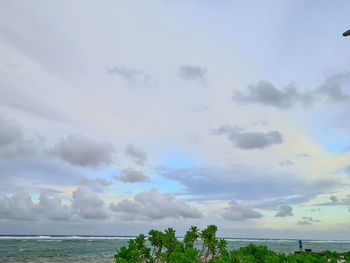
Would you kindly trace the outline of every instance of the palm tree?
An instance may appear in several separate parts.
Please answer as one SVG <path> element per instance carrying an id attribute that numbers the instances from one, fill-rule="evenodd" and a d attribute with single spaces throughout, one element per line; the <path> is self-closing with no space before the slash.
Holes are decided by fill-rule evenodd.
<path id="1" fill-rule="evenodd" d="M 227 245 L 227 241 L 224 239 L 220 239 L 218 243 L 218 247 L 219 253 L 221 257 L 223 256 L 227 256 L 228 254 Z"/>
<path id="2" fill-rule="evenodd" d="M 166 252 L 167 258 L 167 262 L 168 262 L 170 255 L 173 251 L 176 245 L 177 241 L 177 239 L 175 235 L 175 231 L 173 228 L 169 228 L 167 229 L 166 229 L 164 234 L 163 237 L 164 242 L 164 246 L 167 250 Z"/>
<path id="3" fill-rule="evenodd" d="M 164 233 L 160 231 L 151 229 L 148 233 L 150 237 L 148 238 L 154 248 L 153 253 L 151 254 L 156 255 L 156 262 L 160 261 L 159 260 L 160 255 L 163 248 L 164 238 Z"/>
<path id="4" fill-rule="evenodd" d="M 134 243 L 136 247 L 140 254 L 141 260 L 141 262 L 148 262 L 148 259 L 149 261 L 151 255 L 150 254 L 150 248 L 146 247 L 145 245 L 146 239 L 145 235 L 141 234 L 139 236 L 138 235 L 134 241 Z"/>
<path id="5" fill-rule="evenodd" d="M 199 232 L 199 228 L 196 226 L 191 226 L 189 230 L 186 233 L 184 237 L 184 243 L 187 245 L 191 245 L 193 249 L 196 241 L 200 235 Z"/>
<path id="6" fill-rule="evenodd" d="M 201 237 L 203 241 L 203 244 L 202 249 L 200 253 L 200 257 L 204 259 L 205 262 L 210 254 L 212 254 L 214 260 L 216 247 L 217 240 L 216 238 L 217 226 L 213 225 L 208 225 L 206 229 L 204 229 L 201 233 Z"/>

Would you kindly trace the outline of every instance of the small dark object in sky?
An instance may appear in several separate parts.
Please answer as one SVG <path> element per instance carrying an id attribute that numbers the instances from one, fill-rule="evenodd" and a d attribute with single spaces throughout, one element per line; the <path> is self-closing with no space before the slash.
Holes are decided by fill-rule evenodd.
<path id="1" fill-rule="evenodd" d="M 347 31 L 343 33 L 343 35 L 344 37 L 349 36 L 350 36 L 350 30 L 347 30 Z"/>

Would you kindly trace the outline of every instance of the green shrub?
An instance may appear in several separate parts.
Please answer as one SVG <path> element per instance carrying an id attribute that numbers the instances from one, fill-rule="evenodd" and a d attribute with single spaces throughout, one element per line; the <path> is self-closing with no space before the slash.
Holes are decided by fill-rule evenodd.
<path id="1" fill-rule="evenodd" d="M 183 243 L 176 238 L 175 229 L 169 228 L 164 231 L 153 230 L 149 231 L 149 236 L 140 235 L 134 239 L 128 241 L 128 246 L 120 248 L 114 257 L 116 263 L 200 263 L 204 262 L 217 263 L 327 263 L 337 263 L 340 258 L 338 253 L 330 251 L 325 251 L 323 255 L 312 253 L 291 254 L 287 255 L 269 250 L 267 246 L 250 244 L 237 250 L 228 251 L 227 246 L 227 240 L 216 238 L 217 228 L 215 225 L 210 225 L 201 231 L 195 226 L 191 226 L 184 236 Z M 350 251 L 345 254 L 346 261 L 350 263 Z M 197 249 L 198 245 L 196 246 L 198 239 L 201 239 L 201 250 Z"/>

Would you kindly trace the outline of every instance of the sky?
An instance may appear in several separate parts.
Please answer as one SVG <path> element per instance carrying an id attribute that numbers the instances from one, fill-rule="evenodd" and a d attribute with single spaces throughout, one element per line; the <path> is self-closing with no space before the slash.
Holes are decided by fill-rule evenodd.
<path id="1" fill-rule="evenodd" d="M 350 28 L 350 4 L 347 0 L 329 1 L 284 0 L 240 1 L 181 0 L 55 1 L 12 1 L 0 1 L 0 234 L 136 235 L 154 229 L 175 228 L 180 236 L 193 224 L 203 228 L 209 224 L 217 224 L 221 237 L 337 239 L 348 239 L 350 235 L 350 39 L 341 35 Z"/>

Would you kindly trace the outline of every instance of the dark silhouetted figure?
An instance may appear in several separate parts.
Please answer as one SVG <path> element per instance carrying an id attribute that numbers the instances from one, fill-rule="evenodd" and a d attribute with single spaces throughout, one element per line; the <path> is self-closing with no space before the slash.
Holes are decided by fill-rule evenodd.
<path id="1" fill-rule="evenodd" d="M 350 36 L 350 30 L 347 30 L 347 31 L 343 33 L 343 35 L 344 37 L 349 36 Z"/>
<path id="2" fill-rule="evenodd" d="M 300 240 L 298 241 L 299 247 L 299 251 L 302 252 L 303 250 L 303 244 L 302 240 Z"/>

